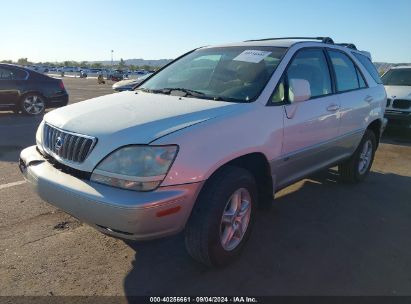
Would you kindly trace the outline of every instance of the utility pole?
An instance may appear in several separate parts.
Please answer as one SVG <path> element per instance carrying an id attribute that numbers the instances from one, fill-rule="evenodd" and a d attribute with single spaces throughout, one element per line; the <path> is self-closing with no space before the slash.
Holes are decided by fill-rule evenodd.
<path id="1" fill-rule="evenodd" d="M 111 50 L 111 64 L 113 70 L 113 54 L 114 50 Z"/>

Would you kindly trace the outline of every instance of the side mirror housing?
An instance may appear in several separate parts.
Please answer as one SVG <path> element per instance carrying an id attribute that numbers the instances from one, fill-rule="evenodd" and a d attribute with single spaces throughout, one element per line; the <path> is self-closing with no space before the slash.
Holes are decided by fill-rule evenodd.
<path id="1" fill-rule="evenodd" d="M 289 96 L 290 102 L 302 102 L 310 99 L 311 98 L 311 94 L 310 85 L 308 81 L 304 79 L 290 79 L 289 82 Z"/>

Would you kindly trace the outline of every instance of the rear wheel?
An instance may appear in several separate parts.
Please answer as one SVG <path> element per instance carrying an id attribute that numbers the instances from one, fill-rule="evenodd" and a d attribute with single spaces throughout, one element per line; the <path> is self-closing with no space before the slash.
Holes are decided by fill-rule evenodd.
<path id="1" fill-rule="evenodd" d="M 21 101 L 20 108 L 23 114 L 27 115 L 32 116 L 42 115 L 44 113 L 45 109 L 45 102 L 43 97 L 38 94 L 28 94 L 23 96 Z"/>
<path id="2" fill-rule="evenodd" d="M 344 182 L 355 183 L 361 182 L 368 175 L 372 165 L 375 153 L 376 147 L 376 139 L 375 135 L 372 131 L 367 129 L 357 149 L 351 157 L 351 158 L 339 165 L 339 171 L 341 178 Z"/>
<path id="3" fill-rule="evenodd" d="M 257 190 L 256 183 L 253 176 L 245 169 L 234 167 L 225 167 L 209 180 L 200 194 L 186 228 L 185 237 L 187 251 L 196 260 L 209 266 L 222 266 L 228 264 L 239 255 L 249 236 L 254 219 L 256 210 L 257 198 Z"/>

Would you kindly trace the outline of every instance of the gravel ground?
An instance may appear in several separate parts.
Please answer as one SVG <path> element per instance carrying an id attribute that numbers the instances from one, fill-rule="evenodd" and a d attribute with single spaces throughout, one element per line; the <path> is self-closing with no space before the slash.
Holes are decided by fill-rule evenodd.
<path id="1" fill-rule="evenodd" d="M 149 242 L 129 243 L 106 236 L 49 205 L 38 198 L 23 179 L 17 167 L 17 158 L 21 149 L 34 143 L 34 134 L 40 119 L 24 117 L 8 112 L 0 112 L 0 295 L 173 295 L 177 294 L 206 295 L 230 294 L 269 295 L 411 295 L 411 137 L 394 130 L 388 130 L 379 149 L 369 178 L 360 185 L 340 185 L 335 170 L 327 170 L 293 185 L 277 193 L 274 209 L 260 213 L 250 240 L 241 257 L 230 266 L 219 270 L 209 270 L 191 260 L 185 252 L 182 235 Z M 111 84 L 97 85 L 96 79 L 83 79 L 65 78 L 64 82 L 69 93 L 71 103 L 98 96 L 112 93 Z"/>

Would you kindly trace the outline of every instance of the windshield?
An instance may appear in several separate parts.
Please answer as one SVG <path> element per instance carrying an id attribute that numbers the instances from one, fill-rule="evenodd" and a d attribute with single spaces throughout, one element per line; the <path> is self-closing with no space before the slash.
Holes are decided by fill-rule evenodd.
<path id="1" fill-rule="evenodd" d="M 173 63 L 153 76 L 140 86 L 138 89 L 153 93 L 157 93 L 226 101 L 235 102 L 250 102 L 256 99 L 260 94 L 286 51 L 286 48 L 248 46 L 246 47 L 220 47 L 199 49 L 192 52 Z"/>
<path id="2" fill-rule="evenodd" d="M 411 86 L 411 68 L 405 68 L 403 69 L 392 69 L 387 72 L 382 78 L 383 83 L 384 85 L 401 86 Z"/>

